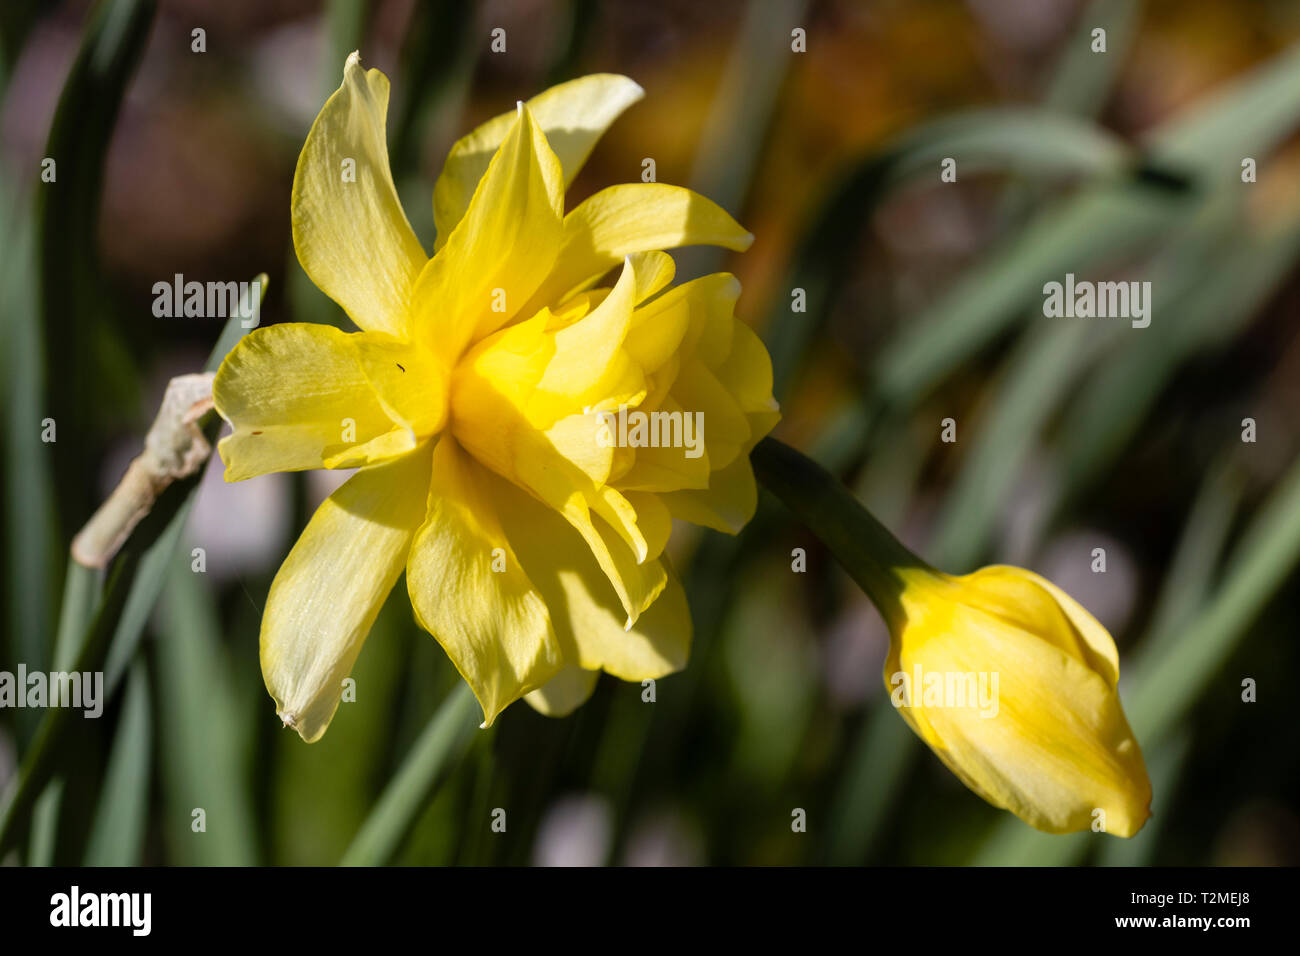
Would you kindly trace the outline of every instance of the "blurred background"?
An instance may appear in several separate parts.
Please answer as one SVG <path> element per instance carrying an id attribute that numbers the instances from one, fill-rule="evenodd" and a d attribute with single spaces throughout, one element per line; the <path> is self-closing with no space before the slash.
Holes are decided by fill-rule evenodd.
<path id="1" fill-rule="evenodd" d="M 75 721 L 56 747 L 41 737 L 39 711 L 0 709 L 0 786 L 15 787 L 28 764 L 44 768 L 5 863 L 331 864 L 339 861 L 414 864 L 1295 864 L 1300 861 L 1300 771 L 1295 704 L 1300 606 L 1300 323 L 1300 6 L 1288 0 L 720 0 L 716 2 L 183 0 L 7 3 L 0 10 L 0 348 L 3 352 L 4 617 L 0 669 L 47 669 L 75 659 L 80 635 L 59 633 L 60 608 L 80 603 L 114 694 L 101 721 Z M 391 77 L 390 152 L 407 215 L 432 250 L 431 188 L 449 145 L 479 122 L 563 79 L 603 70 L 631 75 L 647 94 L 609 131 L 569 193 L 569 206 L 605 185 L 638 180 L 649 157 L 661 182 L 688 185 L 719 201 L 758 237 L 744 256 L 699 249 L 677 253 L 678 277 L 733 270 L 745 288 L 737 310 L 769 344 L 784 418 L 776 434 L 826 465 L 921 556 L 955 574 L 1001 561 L 1034 568 L 1072 593 L 1113 632 L 1122 654 L 1122 697 L 1154 778 L 1153 818 L 1137 839 L 1044 836 L 970 794 L 893 714 L 880 677 L 888 637 L 876 612 L 820 545 L 767 497 L 739 539 L 679 527 L 671 548 L 690 595 L 697 636 L 688 670 L 658 682 L 656 702 L 610 677 L 573 717 L 549 721 L 519 703 L 483 733 L 439 707 L 460 681 L 436 642 L 417 628 L 399 582 L 355 668 L 356 694 L 314 746 L 280 727 L 259 675 L 257 628 L 273 572 L 340 473 L 281 474 L 225 486 L 215 457 L 202 480 L 142 531 L 132 564 L 102 584 L 110 619 L 65 571 L 68 542 L 136 454 L 170 376 L 201 369 L 222 332 L 221 319 L 155 318 L 151 286 L 178 273 L 201 282 L 270 278 L 261 321 L 347 322 L 301 272 L 290 245 L 289 194 L 298 148 L 353 48 Z M 1042 284 L 1081 277 L 1153 282 L 1153 322 L 1042 317 Z M 791 549 L 806 548 L 808 571 L 791 574 Z M 957 182 L 940 182 L 940 163 L 955 157 Z M 491 832 L 493 809 L 507 810 L 507 833 Z M 56 421 L 57 443 L 41 442 L 44 418 Z M 939 441 L 947 417 L 958 440 Z"/>

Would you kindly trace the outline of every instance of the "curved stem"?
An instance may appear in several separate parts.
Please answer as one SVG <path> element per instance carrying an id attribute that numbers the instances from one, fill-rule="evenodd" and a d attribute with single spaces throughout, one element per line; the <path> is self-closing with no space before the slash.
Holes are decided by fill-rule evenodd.
<path id="1" fill-rule="evenodd" d="M 815 535 L 826 545 L 890 623 L 900 619 L 898 597 L 903 585 L 902 572 L 908 568 L 935 572 L 895 538 L 839 481 L 802 453 L 772 438 L 765 438 L 752 450 L 751 459 L 757 479 L 781 501 Z"/>

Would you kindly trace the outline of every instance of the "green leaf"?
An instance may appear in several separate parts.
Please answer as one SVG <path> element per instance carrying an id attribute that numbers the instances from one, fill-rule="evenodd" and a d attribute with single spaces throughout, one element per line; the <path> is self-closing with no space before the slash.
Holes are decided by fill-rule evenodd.
<path id="1" fill-rule="evenodd" d="M 1093 0 L 1076 18 L 1075 25 L 1058 60 L 1054 65 L 1046 88 L 1045 105 L 1079 116 L 1094 116 L 1105 103 L 1124 65 L 1136 34 L 1144 4 L 1137 0 Z M 1100 56 L 1092 51 L 1093 29 L 1105 29 L 1107 46 L 1106 55 Z"/>
<path id="2" fill-rule="evenodd" d="M 462 683 L 446 698 L 408 754 L 402 766 L 390 781 L 342 859 L 342 866 L 372 866 L 385 864 L 394 856 L 401 842 L 428 804 L 439 786 L 466 751 L 479 725 L 480 709 L 468 686 Z"/>
<path id="3" fill-rule="evenodd" d="M 429 184 L 421 167 L 420 148 L 437 122 L 450 123 L 460 110 L 442 108 L 450 105 L 457 91 L 468 85 L 475 60 L 484 47 L 470 38 L 475 27 L 474 4 L 466 0 L 430 0 L 415 6 L 406 32 L 401 59 L 401 79 L 394 86 L 404 91 L 392 128 L 391 160 L 395 179 L 402 184 L 410 177 L 419 179 L 420 201 L 404 205 L 409 218 L 420 217 L 416 235 L 426 236 L 424 224 L 432 231 L 432 209 L 429 199 Z M 467 130 L 454 131 L 448 126 L 438 131 L 454 141 Z"/>
<path id="4" fill-rule="evenodd" d="M 17 62 L 33 26 L 41 14 L 41 5 L 33 0 L 12 0 L 12 2 L 0 4 L 0 98 L 3 98 L 9 77 L 9 72 Z"/>
<path id="5" fill-rule="evenodd" d="M 281 727 L 258 674 L 257 700 L 250 703 L 250 714 L 269 734 L 270 798 L 266 812 L 272 837 L 268 863 L 296 865 L 333 865 L 340 859 L 370 812 L 379 788 L 437 708 L 441 695 L 415 705 L 411 684 L 432 692 L 445 676 L 459 683 L 461 678 L 448 663 L 418 659 L 417 654 L 443 653 L 425 632 L 416 633 L 407 589 L 400 584 L 391 591 L 366 639 L 365 649 L 351 672 L 353 694 L 347 694 L 326 735 L 309 746 L 293 731 Z M 409 709 L 414 731 L 408 733 L 400 715 Z M 258 658 L 255 646 L 247 650 L 250 665 Z"/>
<path id="6" fill-rule="evenodd" d="M 1257 512 L 1228 561 L 1221 584 L 1178 642 L 1158 659 L 1146 660 L 1132 675 L 1132 705 L 1128 710 L 1131 725 L 1140 742 L 1158 742 L 1175 729 L 1274 593 L 1288 581 L 1300 559 L 1300 461 L 1296 462 Z M 1233 685 L 1233 694 L 1241 689 Z"/>
<path id="7" fill-rule="evenodd" d="M 185 865 L 247 866 L 257 864 L 256 823 L 250 800 L 252 745 L 251 727 L 240 707 L 246 703 L 236 692 L 225 648 L 221 644 L 218 612 L 201 577 L 182 560 L 171 563 L 166 589 L 159 604 L 158 644 L 160 733 L 162 781 L 167 810 L 165 833 L 174 860 Z M 199 807 L 205 811 L 207 831 L 195 833 L 191 828 L 193 809 Z"/>
<path id="8" fill-rule="evenodd" d="M 1146 632 L 1127 667 L 1134 674 L 1146 669 L 1146 659 L 1154 660 L 1176 651 L 1176 645 L 1203 605 L 1207 595 L 1213 593 L 1216 572 L 1220 569 L 1225 546 L 1242 499 L 1244 479 L 1240 471 L 1230 465 L 1231 454 L 1225 454 L 1220 461 L 1209 469 L 1183 527 L 1178 543 L 1157 597 Z"/>
<path id="9" fill-rule="evenodd" d="M 89 629 L 100 598 L 99 571 L 82 566 L 69 557 L 64 582 L 64 590 L 54 651 L 54 670 L 67 672 L 72 671 L 81 647 L 81 643 Z M 29 858 L 30 865 L 52 865 L 56 843 L 62 802 L 63 779 L 55 779 L 46 789 L 34 809 Z"/>
<path id="10" fill-rule="evenodd" d="M 152 747 L 152 717 L 147 669 L 143 661 L 138 659 L 131 669 L 126 688 L 125 697 L 108 762 L 107 773 L 93 820 L 85 860 L 86 866 L 138 866 L 143 846 L 149 800 L 150 766 Z"/>
<path id="11" fill-rule="evenodd" d="M 326 16 L 328 43 L 328 56 L 323 65 L 322 87 L 326 96 L 332 94 L 339 86 L 342 78 L 345 61 L 352 52 L 360 49 L 365 38 L 368 0 L 326 0 Z"/>
<path id="12" fill-rule="evenodd" d="M 48 660 L 58 570 L 56 505 L 54 501 L 52 463 L 55 445 L 45 442 L 42 437 L 49 412 L 44 399 L 41 335 L 34 299 L 32 221 L 0 183 L 0 228 L 7 238 L 6 255 L 0 258 L 0 332 L 6 344 L 0 352 L 3 428 L 4 508 L 6 653 L 35 669 L 45 668 Z M 21 748 L 35 730 L 37 711 L 19 710 L 15 718 Z"/>
<path id="13" fill-rule="evenodd" d="M 1016 321 L 1039 295 L 1043 283 L 1071 271 L 1078 273 L 1147 246 L 1166 229 L 1213 199 L 1216 191 L 1240 189 L 1240 159 L 1245 156 L 1261 157 L 1300 124 L 1300 45 L 1157 128 L 1146 141 L 1147 161 L 1131 176 L 1095 182 L 1078 195 L 1052 205 L 998 251 L 963 274 L 952 287 L 908 323 L 908 330 L 880 354 L 874 366 L 880 398 L 905 407 L 920 399 L 946 375 Z"/>
<path id="14" fill-rule="evenodd" d="M 902 788 L 908 769 L 919 750 L 914 734 L 899 717 L 887 694 L 882 693 L 868 714 L 856 747 L 847 759 L 847 768 L 842 780 L 838 783 L 831 809 L 828 839 L 825 850 L 827 861 L 834 865 L 861 865 L 880 837 L 889 814 Z"/>
<path id="15" fill-rule="evenodd" d="M 855 267 L 854 240 L 874 212 L 898 185 L 921 174 L 937 176 L 942 158 L 960 156 L 959 176 L 1002 170 L 1040 176 L 1119 175 L 1132 160 L 1132 153 L 1115 137 L 1092 124 L 1046 110 L 1011 108 L 971 111 L 931 122 L 905 133 L 892 144 L 862 161 L 834 188 L 806 230 L 785 288 L 805 289 L 806 312 L 792 313 L 789 298 L 782 297 L 775 305 L 767 323 L 767 337 L 774 364 L 774 394 L 784 396 L 795 369 L 827 314 L 840 286 Z M 975 304 L 976 313 L 992 311 L 994 316 L 971 321 L 977 330 L 999 317 L 997 302 L 1023 291 L 1025 273 L 1035 277 L 1070 259 L 1077 247 L 1089 245 L 1087 231 L 1107 225 L 1108 217 L 1119 214 L 1131 222 L 1144 211 L 1127 201 L 1102 203 L 1083 203 L 1062 224 L 1041 223 L 1025 241 L 1014 244 L 997 266 L 978 270 L 917 321 L 943 323 L 968 297 L 982 293 L 985 305 Z M 947 370 L 953 358 L 937 332 L 919 343 L 894 348 L 898 356 L 878 364 L 887 371 L 894 360 L 907 362 L 906 375 L 883 375 L 884 393 L 903 393 L 916 364 L 925 369 Z M 944 349 L 942 357 L 924 365 L 917 354 L 935 347 Z M 989 277 L 1002 280 L 984 291 Z M 1042 249 L 1043 238 L 1052 237 L 1054 243 Z M 964 341 L 957 355 L 967 354 Z"/>
<path id="16" fill-rule="evenodd" d="M 1239 188 L 1242 157 L 1260 158 L 1278 146 L 1300 124 L 1300 43 L 1291 49 L 1221 88 L 1212 96 L 1196 99 L 1192 104 L 1153 131 L 1148 140 L 1154 162 L 1185 171 L 1205 181 Z"/>
<path id="17" fill-rule="evenodd" d="M 907 330 L 882 351 L 874 365 L 876 388 L 883 400 L 903 409 L 920 400 L 948 374 L 1025 314 L 1030 304 L 1039 302 L 1044 283 L 1070 272 L 1083 272 L 1105 258 L 1116 258 L 1143 247 L 1194 206 L 1185 194 L 1154 188 L 1138 178 L 1112 184 L 1089 186 L 1080 194 L 1052 204 L 999 249 L 970 268 L 933 303 L 908 322 Z"/>
<path id="18" fill-rule="evenodd" d="M 48 413 L 63 431 L 75 433 L 90 421 L 99 420 L 116 404 L 110 386 L 134 387 L 135 375 L 113 375 L 102 354 L 129 355 L 118 339 L 110 309 L 113 298 L 100 273 L 98 222 L 107 152 L 125 92 L 149 37 L 155 6 L 152 0 L 112 0 L 94 6 L 79 50 L 60 95 L 44 154 L 56 162 L 56 181 L 35 185 L 36 209 L 37 309 L 42 332 Z M 93 510 L 95 490 L 91 443 L 69 438 L 50 445 L 55 463 L 56 503 L 63 531 L 77 527 Z"/>
<path id="19" fill-rule="evenodd" d="M 953 574 L 972 570 L 984 553 L 1016 478 L 1055 409 L 1070 394 L 1081 371 L 1103 343 L 1093 327 L 1081 322 L 1040 325 L 1024 337 L 1005 372 L 1005 382 L 996 387 L 990 411 L 971 426 L 975 433 L 956 481 L 945 499 L 931 547 L 932 560 Z"/>
<path id="20" fill-rule="evenodd" d="M 54 670 L 70 671 L 82 648 L 82 643 L 87 633 L 100 599 L 100 575 L 99 570 L 88 568 L 69 558 L 64 579 L 64 591 L 55 643 Z"/>
<path id="21" fill-rule="evenodd" d="M 1189 360 L 1230 342 L 1288 276 L 1300 252 L 1300 222 L 1259 231 L 1229 229 L 1225 236 L 1223 216 L 1209 215 L 1192 235 L 1175 244 L 1153 269 L 1152 288 L 1163 290 L 1159 315 L 1149 327 L 1124 340 L 1125 348 L 1115 350 L 1081 388 L 1067 409 L 1060 433 L 1059 449 L 1064 477 L 1063 501 L 1077 495 L 1107 468 L 1139 431 L 1165 386 Z"/>
<path id="22" fill-rule="evenodd" d="M 102 599 L 71 670 L 105 671 L 104 696 L 107 703 L 132 657 L 175 555 L 175 549 L 201 479 L 201 472 L 173 484 L 159 497 L 149 515 L 136 527 L 109 569 Z M 56 770 L 72 712 L 67 708 L 47 709 L 29 748 L 0 800 L 0 856 L 15 843 L 37 797 Z M 228 321 L 205 368 L 215 370 L 231 347 L 245 331 L 237 314 Z M 203 423 L 208 441 L 214 442 L 221 423 L 214 414 Z M 257 295 L 264 296 L 267 278 L 260 275 Z"/>

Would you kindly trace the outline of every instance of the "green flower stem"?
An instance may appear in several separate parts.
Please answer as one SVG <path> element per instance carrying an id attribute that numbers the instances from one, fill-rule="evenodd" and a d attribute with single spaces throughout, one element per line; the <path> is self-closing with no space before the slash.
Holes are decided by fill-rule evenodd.
<path id="1" fill-rule="evenodd" d="M 444 700 L 412 748 L 401 767 L 391 780 L 342 858 L 341 866 L 374 866 L 388 863 L 440 784 L 466 751 L 479 725 L 481 710 L 467 684 L 461 681 Z"/>
<path id="2" fill-rule="evenodd" d="M 791 447 L 771 438 L 765 438 L 752 450 L 751 459 L 758 481 L 770 491 L 819 539 L 829 548 L 845 569 L 878 608 L 887 621 L 897 620 L 899 615 L 898 596 L 903 584 L 900 572 L 907 567 L 932 570 L 905 547 L 837 480 L 816 463 Z"/>

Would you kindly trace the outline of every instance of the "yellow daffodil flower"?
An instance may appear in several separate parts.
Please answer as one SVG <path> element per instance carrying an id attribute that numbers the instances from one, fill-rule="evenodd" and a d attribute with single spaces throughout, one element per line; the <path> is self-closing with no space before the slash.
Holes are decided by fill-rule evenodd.
<path id="1" fill-rule="evenodd" d="M 740 285 L 721 273 L 671 287 L 675 267 L 665 248 L 704 243 L 744 251 L 754 238 L 717 205 L 683 188 L 649 182 L 612 186 L 565 212 L 563 195 L 603 132 L 643 91 L 627 77 L 597 74 L 559 85 L 480 126 L 453 146 L 433 192 L 436 252 L 428 258 L 399 204 L 384 138 L 390 82 L 351 55 L 340 87 L 325 103 L 301 150 L 292 191 L 292 233 L 301 267 L 362 330 L 349 334 L 321 324 L 282 324 L 253 331 L 231 352 L 215 377 L 215 407 L 234 429 L 219 445 L 229 482 L 271 472 L 318 468 L 361 469 L 320 506 L 275 577 L 261 623 L 261 664 L 280 718 L 309 742 L 320 738 L 337 708 L 342 688 L 381 605 L 404 569 L 415 617 L 442 645 L 482 705 L 486 725 L 520 696 L 545 714 L 566 714 L 589 696 L 601 669 L 631 682 L 660 677 L 685 666 L 692 631 L 684 594 L 663 553 L 673 517 L 734 533 L 753 515 L 757 491 L 747 453 L 778 421 L 768 354 L 755 334 L 733 316 Z M 650 446 L 611 435 L 610 423 L 631 408 L 678 438 Z M 704 426 L 694 449 L 679 439 L 686 416 Z"/>
<path id="2" fill-rule="evenodd" d="M 1043 577 L 1017 567 L 991 566 L 958 578 L 936 571 L 902 545 L 829 474 L 791 448 L 767 438 L 754 450 L 753 460 L 762 481 L 827 544 L 881 612 L 891 635 L 883 676 L 890 698 L 911 728 L 970 789 L 995 806 L 1006 809 L 1034 827 L 1054 834 L 1094 829 L 1125 837 L 1135 835 L 1149 817 L 1152 791 L 1140 749 L 1123 713 L 1117 688 L 1119 665 L 1116 644 L 1102 625 L 1069 595 Z"/>
<path id="3" fill-rule="evenodd" d="M 885 681 L 910 727 L 967 786 L 993 805 L 1009 810 L 1037 829 L 1057 834 L 1092 829 L 1127 837 L 1135 835 L 1150 815 L 1151 788 L 1141 752 L 1122 710 L 1117 687 L 1119 664 L 1115 643 L 1102 625 L 1067 593 L 1037 574 L 1011 566 L 991 566 L 958 578 L 918 566 L 904 566 L 898 570 L 897 602 L 888 602 L 891 643 L 885 666 Z"/>

